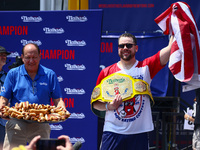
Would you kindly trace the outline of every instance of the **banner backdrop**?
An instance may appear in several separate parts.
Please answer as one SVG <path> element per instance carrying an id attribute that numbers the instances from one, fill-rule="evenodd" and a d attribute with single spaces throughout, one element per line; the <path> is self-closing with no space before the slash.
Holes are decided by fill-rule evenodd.
<path id="1" fill-rule="evenodd" d="M 155 24 L 154 19 L 160 15 L 162 13 L 168 8 L 169 8 L 171 4 L 176 2 L 179 0 L 165 0 L 167 1 L 159 0 L 91 0 L 90 3 L 90 9 L 103 9 L 103 22 L 102 31 L 105 32 L 113 33 L 126 31 L 131 32 L 152 32 L 160 29 L 156 23 Z M 189 4 L 193 12 L 195 18 L 197 22 L 198 28 L 200 27 L 200 22 L 197 20 L 200 20 L 199 7 L 200 9 L 200 1 L 196 0 L 195 1 L 187 0 L 180 0 Z"/>
<path id="2" fill-rule="evenodd" d="M 160 38 L 159 34 L 162 35 L 162 31 L 161 30 L 154 20 L 157 17 L 162 13 L 174 3 L 178 0 L 169 0 L 165 1 L 157 0 L 111 0 L 91 0 L 90 3 L 90 9 L 102 9 L 103 11 L 102 37 L 101 50 L 101 64 L 100 68 L 111 64 L 119 60 L 116 52 L 117 50 L 117 40 L 118 36 L 125 32 L 129 32 L 136 36 L 139 40 L 139 51 L 135 57 L 140 60 L 140 57 L 145 58 L 158 51 L 158 49 L 162 48 L 166 46 L 168 42 L 168 38 L 166 37 Z M 162 71 L 158 73 L 154 79 L 153 78 L 151 89 L 154 96 L 179 96 L 186 101 L 192 105 L 195 95 L 193 91 L 183 93 L 179 88 L 181 87 L 179 82 L 175 80 L 166 66 Z M 198 13 L 200 8 L 200 1 L 183 0 L 181 1 L 185 2 L 190 6 L 197 24 L 198 29 L 200 29 L 200 13 Z M 110 41 L 115 41 L 114 43 Z M 108 59 L 109 56 L 112 57 Z"/>
<path id="3" fill-rule="evenodd" d="M 12 52 L 8 57 L 8 62 L 6 66 L 4 66 L 4 70 L 8 71 L 8 66 L 12 65 L 15 61 L 15 57 L 21 55 L 21 51 L 23 46 L 28 43 L 35 43 L 40 47 L 41 53 L 41 64 L 54 70 L 58 77 L 63 95 L 63 99 L 66 105 L 67 109 L 71 114 L 70 118 L 64 122 L 55 124 L 50 124 L 52 130 L 51 134 L 51 138 L 56 138 L 63 134 L 69 136 L 72 143 L 79 141 L 83 142 L 82 149 L 90 149 L 94 150 L 97 149 L 97 117 L 92 112 L 90 108 L 90 96 L 95 85 L 99 70 L 99 51 L 101 36 L 101 32 L 102 10 L 93 10 L 91 11 L 52 11 L 28 12 L 30 11 L 22 12 L 0 12 L 0 45 L 4 47 L 9 51 Z"/>

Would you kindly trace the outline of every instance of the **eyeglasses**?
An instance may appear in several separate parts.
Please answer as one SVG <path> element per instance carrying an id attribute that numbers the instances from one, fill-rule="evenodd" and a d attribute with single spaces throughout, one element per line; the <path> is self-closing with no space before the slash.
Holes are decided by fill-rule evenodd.
<path id="1" fill-rule="evenodd" d="M 127 43 L 125 44 L 121 44 L 117 46 L 120 48 L 124 48 L 125 45 L 128 49 L 134 47 L 132 46 L 137 44 L 133 44 Z"/>

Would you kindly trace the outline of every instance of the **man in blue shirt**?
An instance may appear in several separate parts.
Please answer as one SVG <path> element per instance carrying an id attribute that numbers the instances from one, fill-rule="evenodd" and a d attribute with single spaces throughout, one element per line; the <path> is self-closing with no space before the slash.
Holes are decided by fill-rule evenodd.
<path id="1" fill-rule="evenodd" d="M 7 73 L 2 69 L 3 67 L 6 63 L 7 55 L 11 54 L 9 53 L 11 52 L 7 52 L 5 48 L 1 46 L 0 47 L 0 88 L 3 86 L 6 76 Z M 0 119 L 0 136 L 1 134 L 0 139 L 0 148 L 1 150 L 3 145 L 5 134 L 5 128 L 6 120 L 5 120 L 1 118 Z M 0 90 L 1 92 L 1 88 Z"/>
<path id="2" fill-rule="evenodd" d="M 58 82 L 57 77 L 54 71 L 45 67 L 40 64 L 41 56 L 39 47 L 35 44 L 31 43 L 25 45 L 23 49 L 22 48 L 22 53 L 21 57 L 24 64 L 18 67 L 14 68 L 9 71 L 5 80 L 5 83 L 2 89 L 0 96 L 1 96 L 0 101 L 0 108 L 5 105 L 8 105 L 8 99 L 10 99 L 10 106 L 14 106 L 16 102 L 17 103 L 28 101 L 31 103 L 45 104 L 50 104 L 51 98 L 53 99 L 55 106 L 59 107 L 63 107 L 65 110 L 65 104 L 62 99 L 62 95 L 60 87 Z M 31 141 L 35 136 L 39 135 L 43 138 L 50 138 L 50 127 L 48 123 L 32 123 L 21 120 L 16 120 L 12 119 L 7 122 L 6 127 L 6 132 L 4 144 L 3 149 L 10 149 L 13 147 L 20 145 L 26 145 L 26 143 Z"/>

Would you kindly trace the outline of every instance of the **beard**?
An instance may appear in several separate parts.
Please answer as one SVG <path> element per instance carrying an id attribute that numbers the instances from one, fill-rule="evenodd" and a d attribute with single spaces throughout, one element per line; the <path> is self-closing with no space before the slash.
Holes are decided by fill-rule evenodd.
<path id="1" fill-rule="evenodd" d="M 130 61 L 133 57 L 134 59 L 134 54 L 129 54 L 128 56 L 124 56 L 121 52 L 119 55 L 119 56 L 122 60 L 126 61 Z"/>

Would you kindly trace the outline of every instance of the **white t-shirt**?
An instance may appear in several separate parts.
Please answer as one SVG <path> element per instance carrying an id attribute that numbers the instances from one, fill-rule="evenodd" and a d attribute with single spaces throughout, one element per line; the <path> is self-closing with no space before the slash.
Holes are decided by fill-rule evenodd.
<path id="1" fill-rule="evenodd" d="M 110 131 L 115 133 L 124 134 L 135 134 L 145 132 L 152 131 L 154 128 L 152 120 L 152 115 L 151 110 L 150 99 L 148 95 L 138 95 L 133 98 L 122 103 L 117 110 L 107 111 L 106 112 L 105 118 L 104 127 L 103 131 Z M 101 81 L 102 79 L 111 74 L 116 73 L 121 73 L 129 75 L 136 79 L 141 79 L 145 81 L 150 85 L 152 79 L 157 73 L 159 71 L 164 67 L 160 65 L 159 51 L 157 54 L 142 61 L 138 61 L 133 65 L 131 69 L 127 70 L 120 67 L 118 63 L 116 63 L 102 70 L 97 80 L 97 86 Z"/>

